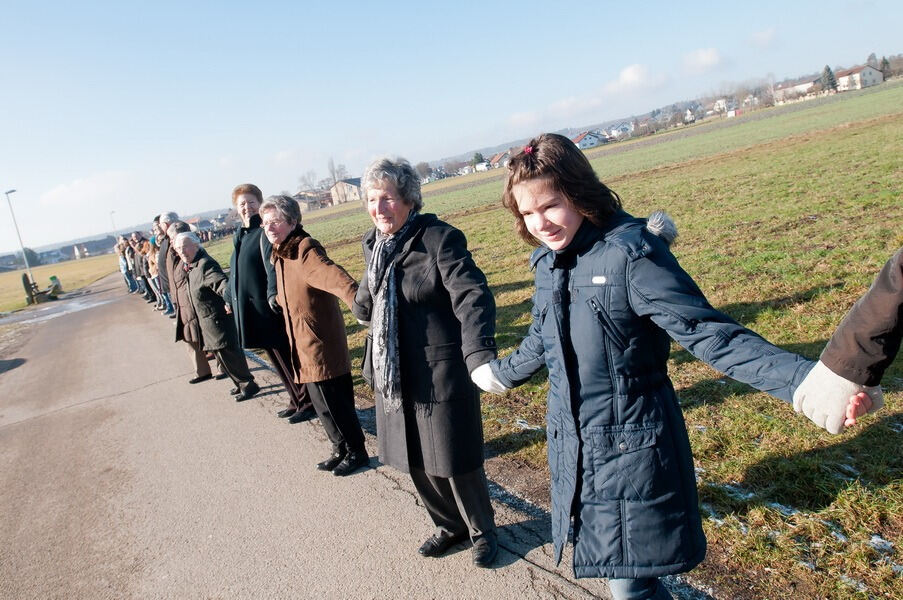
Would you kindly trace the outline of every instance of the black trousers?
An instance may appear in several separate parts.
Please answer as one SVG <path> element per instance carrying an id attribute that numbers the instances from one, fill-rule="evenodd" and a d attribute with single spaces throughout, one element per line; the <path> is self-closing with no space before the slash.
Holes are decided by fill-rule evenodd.
<path id="1" fill-rule="evenodd" d="M 349 373 L 332 379 L 306 384 L 315 410 L 336 452 L 345 449 L 352 452 L 364 451 L 364 435 L 356 411 L 354 403 L 352 375 Z"/>
<path id="2" fill-rule="evenodd" d="M 289 406 L 297 411 L 302 411 L 312 407 L 311 397 L 307 389 L 307 385 L 294 382 L 294 375 L 291 366 L 290 351 L 287 345 L 270 348 L 265 348 L 268 358 L 274 367 L 289 395 Z"/>
<path id="3" fill-rule="evenodd" d="M 457 535 L 467 533 L 473 541 L 482 536 L 495 534 L 494 512 L 489 498 L 488 485 L 483 466 L 471 472 L 446 478 L 430 475 L 421 469 L 411 468 L 410 474 L 423 503 L 439 532 Z"/>
<path id="4" fill-rule="evenodd" d="M 246 357 L 243 351 L 237 347 L 228 346 L 225 348 L 213 351 L 223 369 L 237 386 L 242 390 L 251 382 L 255 380 L 249 370 Z"/>

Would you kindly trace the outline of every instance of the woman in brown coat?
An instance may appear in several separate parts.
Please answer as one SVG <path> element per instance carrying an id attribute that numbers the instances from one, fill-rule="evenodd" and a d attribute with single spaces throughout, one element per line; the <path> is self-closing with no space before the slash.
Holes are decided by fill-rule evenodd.
<path id="1" fill-rule="evenodd" d="M 362 430 L 355 411 L 350 361 L 344 324 L 337 297 L 350 306 L 357 290 L 357 283 L 344 269 L 330 260 L 322 246 L 303 229 L 300 223 L 300 210 L 296 201 L 288 196 L 271 196 L 259 208 L 265 234 L 273 246 L 271 260 L 275 267 L 277 286 L 277 302 L 282 309 L 290 346 L 290 356 L 296 382 L 306 385 L 315 409 L 333 446 L 333 455 L 317 465 L 318 469 L 331 471 L 336 475 L 348 475 L 369 463 Z"/>

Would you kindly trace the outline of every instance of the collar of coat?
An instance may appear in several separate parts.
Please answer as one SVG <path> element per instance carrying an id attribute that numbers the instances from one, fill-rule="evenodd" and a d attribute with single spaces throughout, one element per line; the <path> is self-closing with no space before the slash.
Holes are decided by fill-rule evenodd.
<path id="1" fill-rule="evenodd" d="M 262 218 L 258 213 L 250 218 L 248 226 L 246 228 L 243 224 L 239 224 L 236 228 L 233 237 L 233 244 L 237 245 L 239 241 L 243 236 L 243 234 L 253 230 L 261 226 L 262 224 Z"/>
<path id="2" fill-rule="evenodd" d="M 419 239 L 421 232 L 427 227 L 438 221 L 438 217 L 434 214 L 430 213 L 420 213 L 414 219 L 411 224 L 411 229 L 406 240 L 401 249 L 397 252 L 396 256 L 402 256 L 408 251 L 415 240 Z M 374 227 L 367 232 L 363 239 L 363 244 L 369 257 L 375 243 L 377 229 Z"/>
<path id="3" fill-rule="evenodd" d="M 541 246 L 535 250 L 531 256 L 530 262 L 531 268 L 535 268 L 539 261 L 552 252 L 555 256 L 552 267 L 570 263 L 569 259 L 600 240 L 612 238 L 625 231 L 639 225 L 644 225 L 646 230 L 662 239 L 666 245 L 670 245 L 678 235 L 676 225 L 671 217 L 663 211 L 655 211 L 646 219 L 635 218 L 623 210 L 619 210 L 610 217 L 602 227 L 597 227 L 585 219 L 571 243 L 565 249 L 554 251 L 545 246 Z"/>
<path id="4" fill-rule="evenodd" d="M 283 242 L 273 245 L 272 254 L 272 258 L 281 258 L 285 260 L 293 260 L 298 257 L 299 247 L 303 239 L 311 236 L 305 231 L 300 223 L 288 234 Z"/>

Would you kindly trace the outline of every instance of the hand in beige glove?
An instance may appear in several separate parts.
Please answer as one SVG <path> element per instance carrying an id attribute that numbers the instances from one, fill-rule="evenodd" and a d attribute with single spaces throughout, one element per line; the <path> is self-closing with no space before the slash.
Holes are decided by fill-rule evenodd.
<path id="1" fill-rule="evenodd" d="M 508 389 L 494 374 L 488 362 L 474 369 L 471 375 L 472 381 L 482 390 L 490 393 L 497 394 L 502 393 Z"/>
<path id="2" fill-rule="evenodd" d="M 804 414 L 815 424 L 833 434 L 839 434 L 845 426 L 856 425 L 856 418 L 866 413 L 874 412 L 883 407 L 883 394 L 880 386 L 868 387 L 848 380 L 834 373 L 819 360 L 793 394 L 793 405 L 795 410 Z"/>

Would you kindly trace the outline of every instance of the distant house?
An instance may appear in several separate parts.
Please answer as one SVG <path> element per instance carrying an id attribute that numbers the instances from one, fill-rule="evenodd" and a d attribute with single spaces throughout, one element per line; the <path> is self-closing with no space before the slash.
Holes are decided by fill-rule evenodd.
<path id="1" fill-rule="evenodd" d="M 19 266 L 19 261 L 15 254 L 7 254 L 9 255 L 0 256 L 0 269 L 5 270 L 14 270 Z"/>
<path id="2" fill-rule="evenodd" d="M 774 99 L 776 103 L 780 103 L 784 102 L 808 95 L 812 90 L 813 86 L 820 81 L 820 76 L 808 76 L 800 79 L 787 81 L 775 84 L 774 89 Z"/>
<path id="3" fill-rule="evenodd" d="M 61 253 L 59 249 L 54 250 L 44 251 L 37 253 L 42 265 L 43 264 L 54 264 L 62 261 L 67 260 L 67 257 Z"/>
<path id="4" fill-rule="evenodd" d="M 329 204 L 331 197 L 327 194 L 321 192 L 309 191 L 301 191 L 294 195 L 293 197 L 297 202 L 302 213 L 322 208 L 324 206 Z"/>
<path id="5" fill-rule="evenodd" d="M 194 218 L 188 219 L 185 221 L 189 226 L 192 231 L 206 231 L 214 229 L 214 224 L 209 220 L 200 218 L 199 216 Z"/>
<path id="6" fill-rule="evenodd" d="M 607 143 L 608 139 L 606 136 L 597 132 L 590 131 L 586 131 L 581 133 L 572 140 L 579 148 L 584 149 L 595 147 Z"/>
<path id="7" fill-rule="evenodd" d="M 490 164 L 487 160 L 482 162 L 476 163 L 474 167 L 475 171 L 479 172 L 488 171 L 490 168 Z"/>
<path id="8" fill-rule="evenodd" d="M 683 118 L 684 123 L 689 124 L 696 122 L 696 117 L 693 111 L 688 108 Z"/>
<path id="9" fill-rule="evenodd" d="M 361 178 L 352 178 L 350 179 L 344 179 L 339 181 L 329 188 L 329 192 L 331 199 L 331 205 L 341 204 L 352 201 L 363 201 L 363 195 L 361 187 Z"/>
<path id="10" fill-rule="evenodd" d="M 615 126 L 610 129 L 609 132 L 610 136 L 614 138 L 623 137 L 628 135 L 633 132 L 634 127 L 633 123 L 627 122 L 622 122 Z"/>
<path id="11" fill-rule="evenodd" d="M 506 167 L 510 159 L 510 150 L 499 152 L 492 156 L 488 162 L 491 168 L 495 168 Z"/>
<path id="12" fill-rule="evenodd" d="M 839 71 L 835 73 L 835 77 L 839 91 L 846 91 L 865 88 L 882 83 L 884 81 L 883 72 L 868 65 L 864 65 L 848 69 Z"/>

